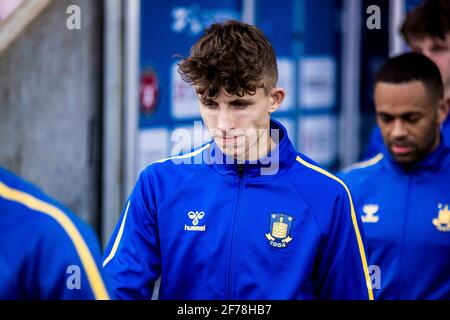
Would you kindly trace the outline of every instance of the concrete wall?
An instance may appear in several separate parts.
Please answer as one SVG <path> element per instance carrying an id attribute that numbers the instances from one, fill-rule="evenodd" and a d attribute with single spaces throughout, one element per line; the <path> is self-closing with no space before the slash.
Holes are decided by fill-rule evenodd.
<path id="1" fill-rule="evenodd" d="M 54 0 L 45 10 L 0 56 L 0 165 L 14 172 L 40 187 L 43 191 L 71 209 L 83 219 L 97 228 L 99 223 L 100 207 L 100 152 L 102 77 L 102 0 Z M 68 30 L 66 26 L 66 8 L 73 4 L 80 6 L 82 19 L 81 30 Z"/>

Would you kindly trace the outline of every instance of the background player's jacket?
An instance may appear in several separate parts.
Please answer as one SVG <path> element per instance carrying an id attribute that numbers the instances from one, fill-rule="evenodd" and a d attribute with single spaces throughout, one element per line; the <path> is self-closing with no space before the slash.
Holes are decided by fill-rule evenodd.
<path id="1" fill-rule="evenodd" d="M 397 165 L 385 147 L 383 153 L 368 161 L 355 166 L 343 178 L 351 190 L 358 215 L 362 217 L 369 253 L 369 264 L 379 266 L 381 273 L 380 289 L 374 289 L 375 297 L 382 299 L 450 299 L 450 149 L 442 143 L 435 151 L 422 161 L 413 165 L 407 170 Z"/>
<path id="2" fill-rule="evenodd" d="M 272 127 L 281 129 L 280 144 L 272 153 L 270 163 L 266 162 L 269 158 L 261 159 L 258 163 L 241 165 L 220 163 L 224 159 L 215 143 L 209 144 L 191 154 L 152 164 L 142 172 L 105 253 L 104 267 L 110 279 L 114 297 L 125 299 L 147 299 L 151 297 L 155 280 L 161 275 L 159 299 L 368 299 L 372 293 L 368 286 L 367 264 L 360 232 L 346 186 L 302 155 L 296 153 L 283 127 L 278 123 L 272 121 Z"/>
<path id="3" fill-rule="evenodd" d="M 33 186 L 4 169 L 0 168 L 0 299 L 54 300 L 63 299 L 108 299 L 109 296 L 100 272 L 100 249 L 95 235 L 91 229 L 72 213 L 55 202 Z"/>

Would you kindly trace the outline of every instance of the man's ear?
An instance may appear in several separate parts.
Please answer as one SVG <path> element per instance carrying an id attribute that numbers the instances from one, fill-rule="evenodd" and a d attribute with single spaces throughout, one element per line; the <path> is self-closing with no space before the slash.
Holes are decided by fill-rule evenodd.
<path id="1" fill-rule="evenodd" d="M 440 125 L 442 125 L 448 117 L 450 105 L 450 98 L 445 98 L 439 102 L 438 109 L 438 120 Z"/>
<path id="2" fill-rule="evenodd" d="M 285 95 L 285 91 L 283 88 L 279 88 L 275 87 L 277 88 L 273 88 L 271 94 L 270 93 L 270 98 L 269 113 L 273 113 L 274 112 L 280 107 L 282 102 L 283 102 Z"/>

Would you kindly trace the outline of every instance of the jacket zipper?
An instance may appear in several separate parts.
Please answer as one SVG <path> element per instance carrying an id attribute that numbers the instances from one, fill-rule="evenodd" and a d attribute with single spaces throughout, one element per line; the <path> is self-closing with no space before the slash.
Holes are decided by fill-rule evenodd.
<path id="1" fill-rule="evenodd" d="M 233 265 L 234 247 L 236 230 L 238 217 L 239 215 L 241 198 L 242 198 L 241 194 L 243 189 L 244 183 L 243 175 L 244 171 L 244 164 L 238 164 L 238 168 L 239 184 L 238 193 L 236 203 L 236 208 L 234 211 L 231 233 L 231 240 L 229 253 L 228 268 L 227 291 L 226 295 L 226 299 L 228 300 L 232 299 L 233 279 L 234 274 L 233 273 Z"/>
<path id="2" fill-rule="evenodd" d="M 407 226 L 406 227 L 408 217 L 407 217 L 409 209 L 409 203 L 412 185 L 412 181 L 413 177 L 412 174 L 408 174 L 407 183 L 407 188 L 406 199 L 404 209 L 405 207 L 405 212 L 403 216 L 400 244 L 399 267 L 400 281 L 400 285 L 401 289 L 400 292 L 404 292 L 403 290 L 404 284 L 403 286 L 404 281 L 403 272 L 402 273 L 404 261 L 404 246 L 405 242 L 404 239 L 406 238 Z"/>

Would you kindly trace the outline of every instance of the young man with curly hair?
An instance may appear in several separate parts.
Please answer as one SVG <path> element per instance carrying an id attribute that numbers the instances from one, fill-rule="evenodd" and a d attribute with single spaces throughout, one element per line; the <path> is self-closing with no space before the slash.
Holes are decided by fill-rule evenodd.
<path id="1" fill-rule="evenodd" d="M 285 95 L 284 89 L 276 86 L 278 75 L 276 57 L 271 45 L 263 33 L 255 27 L 234 20 L 219 24 L 212 24 L 192 48 L 190 56 L 179 63 L 179 70 L 183 78 L 194 86 L 198 95 L 201 115 L 213 138 L 211 142 L 192 153 L 155 162 L 142 172 L 107 248 L 103 265 L 110 278 L 114 299 L 151 299 L 155 282 L 160 277 L 159 299 L 372 299 L 368 269 L 360 226 L 355 214 L 350 194 L 345 184 L 303 155 L 295 151 L 284 127 L 270 117 L 279 107 Z"/>

